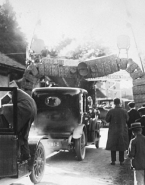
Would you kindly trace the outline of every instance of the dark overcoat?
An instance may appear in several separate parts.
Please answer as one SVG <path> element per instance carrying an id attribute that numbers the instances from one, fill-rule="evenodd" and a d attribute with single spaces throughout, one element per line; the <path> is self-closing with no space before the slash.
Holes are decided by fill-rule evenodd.
<path id="1" fill-rule="evenodd" d="M 116 107 L 112 109 L 107 113 L 106 118 L 106 120 L 109 124 L 108 137 L 107 141 L 106 150 L 117 151 L 124 151 L 128 149 L 129 142 L 128 139 L 128 130 L 127 121 L 129 117 L 127 111 L 119 106 L 114 106 Z"/>
<path id="2" fill-rule="evenodd" d="M 17 131 L 19 132 L 25 125 L 29 121 L 33 122 L 37 114 L 37 109 L 36 104 L 33 98 L 25 92 L 23 90 L 19 89 L 17 89 L 17 124 L 18 122 L 17 127 Z M 5 110 L 4 108 L 3 113 L 8 122 L 11 123 L 13 119 L 13 105 L 9 110 L 7 109 Z M 7 103 L 5 101 L 5 97 L 7 97 L 7 95 L 3 97 L 3 102 Z M 12 103 L 13 101 L 13 94 L 12 96 Z"/>

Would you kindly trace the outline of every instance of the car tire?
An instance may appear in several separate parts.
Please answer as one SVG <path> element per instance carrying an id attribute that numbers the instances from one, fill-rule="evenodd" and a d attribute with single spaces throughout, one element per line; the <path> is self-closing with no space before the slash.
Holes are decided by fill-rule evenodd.
<path id="1" fill-rule="evenodd" d="M 75 150 L 77 157 L 78 160 L 81 161 L 85 158 L 86 150 L 85 146 L 86 144 L 86 139 L 84 131 L 83 130 L 82 135 L 79 139 L 75 139 Z"/>
<path id="2" fill-rule="evenodd" d="M 95 139 L 94 143 L 96 148 L 99 148 L 100 140 L 100 136 L 101 138 L 100 133 L 100 131 L 101 130 L 95 132 Z"/>
<path id="3" fill-rule="evenodd" d="M 93 120 L 91 127 L 91 133 L 90 131 L 91 135 L 91 141 L 94 142 L 96 135 L 95 131 L 97 123 L 94 121 Z"/>
<path id="4" fill-rule="evenodd" d="M 35 184 L 39 183 L 41 180 L 43 176 L 45 167 L 46 160 L 45 157 L 45 152 L 44 147 L 41 142 L 38 145 L 38 146 L 35 153 L 34 160 L 31 173 L 30 176 L 30 180 Z"/>

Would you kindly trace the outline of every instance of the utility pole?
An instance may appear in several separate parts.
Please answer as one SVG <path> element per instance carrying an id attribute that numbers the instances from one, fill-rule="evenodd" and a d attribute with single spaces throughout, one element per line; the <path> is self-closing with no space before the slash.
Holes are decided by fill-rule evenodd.
<path id="1" fill-rule="evenodd" d="M 136 40 L 133 28 L 131 24 L 129 22 L 128 25 L 130 28 L 131 29 L 134 40 L 134 41 L 138 55 L 138 57 L 139 57 L 142 69 L 143 73 L 144 71 L 143 62 L 139 52 L 138 46 Z"/>
<path id="2" fill-rule="evenodd" d="M 133 37 L 136 48 L 138 54 L 138 58 L 139 57 L 142 69 L 143 73 L 144 71 L 143 62 L 141 57 L 140 54 L 137 43 L 133 28 L 131 23 L 131 19 L 132 19 L 131 15 L 128 9 L 127 8 L 126 2 L 124 1 L 125 6 L 126 10 L 126 13 L 128 18 L 127 25 L 131 30 Z"/>

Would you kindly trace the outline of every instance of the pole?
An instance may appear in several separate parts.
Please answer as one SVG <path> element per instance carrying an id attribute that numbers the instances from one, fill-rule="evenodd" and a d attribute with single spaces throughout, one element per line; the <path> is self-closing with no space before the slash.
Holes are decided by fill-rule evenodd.
<path id="1" fill-rule="evenodd" d="M 139 53 L 139 52 L 136 40 L 135 36 L 134 31 L 131 24 L 130 25 L 130 26 L 134 40 L 136 48 L 138 54 L 138 58 L 139 57 L 142 69 L 143 73 L 144 71 L 144 69 L 142 59 Z"/>
<path id="2" fill-rule="evenodd" d="M 127 8 L 126 1 L 124 1 L 126 12 L 128 19 L 128 25 L 131 29 L 131 30 L 133 37 L 136 48 L 138 54 L 138 58 L 139 57 L 142 69 L 143 73 L 144 71 L 144 69 L 142 59 L 140 55 L 137 43 L 134 32 L 131 22 L 131 18 L 132 18 L 130 13 L 128 9 Z"/>

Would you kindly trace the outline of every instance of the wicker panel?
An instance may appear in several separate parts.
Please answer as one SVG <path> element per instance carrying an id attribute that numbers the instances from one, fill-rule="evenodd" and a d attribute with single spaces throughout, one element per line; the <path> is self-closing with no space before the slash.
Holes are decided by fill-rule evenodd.
<path id="1" fill-rule="evenodd" d="M 137 80 L 135 79 L 140 78 L 144 76 L 144 74 L 141 70 L 137 70 L 139 71 L 136 71 L 130 74 L 130 76 L 134 79 L 132 80 Z"/>
<path id="2" fill-rule="evenodd" d="M 145 85 L 145 78 L 139 78 L 141 79 L 137 79 L 133 81 L 133 86 L 144 85 Z"/>
<path id="3" fill-rule="evenodd" d="M 39 75 L 44 76 L 44 64 L 43 63 L 39 63 L 37 64 Z"/>
<path id="4" fill-rule="evenodd" d="M 106 76 L 105 75 L 104 66 L 102 60 L 100 59 L 99 58 L 96 64 L 97 69 L 98 73 L 98 77 Z"/>
<path id="5" fill-rule="evenodd" d="M 112 74 L 113 73 L 119 71 L 118 63 L 117 65 L 116 59 L 112 59 L 110 63 L 111 67 Z"/>
<path id="6" fill-rule="evenodd" d="M 142 107 L 142 106 L 145 102 L 145 101 L 141 103 L 137 103 L 135 104 L 137 109 L 141 107 Z"/>
<path id="7" fill-rule="evenodd" d="M 59 76 L 59 70 L 58 65 L 52 65 L 51 68 L 51 72 L 52 76 Z"/>
<path id="8" fill-rule="evenodd" d="M 69 77 L 72 78 L 77 78 L 77 67 L 71 66 L 69 68 L 69 72 L 68 79 Z"/>
<path id="9" fill-rule="evenodd" d="M 125 57 L 125 59 L 123 58 L 121 59 L 116 60 L 118 65 L 120 69 L 125 70 L 126 70 L 128 61 Z"/>
<path id="10" fill-rule="evenodd" d="M 137 103 L 143 103 L 141 102 L 145 101 L 145 94 L 137 94 L 139 95 L 134 95 L 134 101 Z"/>
<path id="11" fill-rule="evenodd" d="M 64 77 L 70 77 L 70 70 L 68 66 L 64 66 Z"/>
<path id="12" fill-rule="evenodd" d="M 44 75 L 47 76 L 51 76 L 52 74 L 51 69 L 51 65 L 48 63 L 43 63 L 44 65 Z"/>
<path id="13" fill-rule="evenodd" d="M 133 86 L 133 93 L 134 95 L 141 94 L 141 90 L 142 86 Z"/>
<path id="14" fill-rule="evenodd" d="M 143 86 L 136 86 L 140 88 L 140 92 L 141 94 L 145 94 L 145 85 L 141 85 Z"/>
<path id="15" fill-rule="evenodd" d="M 65 70 L 63 66 L 60 66 L 59 69 L 59 75 L 60 77 L 64 77 L 65 76 L 64 73 L 65 75 Z"/>
<path id="16" fill-rule="evenodd" d="M 93 64 L 95 65 L 91 65 L 90 68 L 91 73 L 91 77 L 94 78 L 100 76 L 98 74 L 97 65 Z"/>
<path id="17" fill-rule="evenodd" d="M 104 71 L 106 76 L 112 73 L 111 65 L 111 61 L 104 61 Z"/>
<path id="18" fill-rule="evenodd" d="M 72 74 L 76 74 L 77 72 L 77 67 L 71 66 L 70 67 L 70 73 Z"/>
<path id="19" fill-rule="evenodd" d="M 50 65 L 53 64 L 52 59 L 45 57 L 47 58 L 43 58 L 42 61 L 42 63 L 46 63 Z"/>
<path id="20" fill-rule="evenodd" d="M 134 62 L 130 63 L 129 64 L 127 67 L 126 71 L 129 73 L 133 73 L 138 67 L 138 65 Z"/>
<path id="21" fill-rule="evenodd" d="M 1 146 L 0 153 L 0 177 L 12 176 L 17 175 L 17 140 L 15 140 L 13 134 L 12 136 L 10 135 L 1 135 L 0 138 L 0 148 Z"/>

